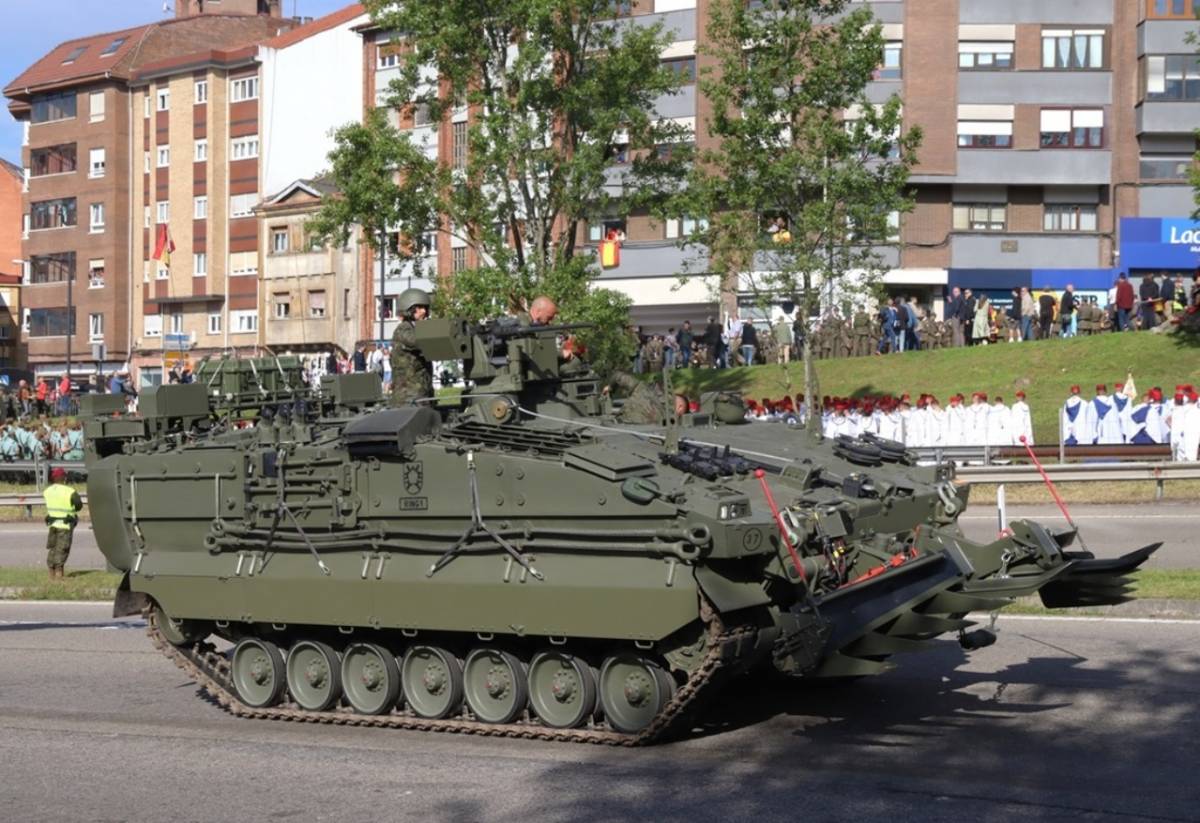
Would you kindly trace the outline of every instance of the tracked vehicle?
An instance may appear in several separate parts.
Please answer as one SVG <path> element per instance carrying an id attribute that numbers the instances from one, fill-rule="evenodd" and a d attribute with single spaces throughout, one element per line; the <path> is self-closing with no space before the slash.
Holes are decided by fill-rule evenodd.
<path id="1" fill-rule="evenodd" d="M 1016 520 L 1004 536 L 984 545 L 966 539 L 955 522 L 968 501 L 950 466 L 918 467 L 900 444 L 872 439 L 825 441 L 777 427 L 738 425 L 718 397 L 706 397 L 699 413 L 676 418 L 666 403 L 658 425 L 626 426 L 616 423 L 614 401 L 584 364 L 561 361 L 555 328 L 482 329 L 452 319 L 418 322 L 418 341 L 430 361 L 461 359 L 469 388 L 451 403 L 389 406 L 374 375 L 327 376 L 314 389 L 301 385 L 298 364 L 285 358 L 208 361 L 192 383 L 147 390 L 135 415 L 106 395 L 86 399 L 89 502 L 98 545 L 123 574 L 115 614 L 146 613 L 154 642 L 228 710 L 247 716 L 633 745 L 663 740 L 691 729 L 699 709 L 733 677 L 774 671 L 798 678 L 862 676 L 886 671 L 895 656 L 949 632 L 971 649 L 995 639 L 965 618 L 1036 592 L 1049 607 L 1115 603 L 1127 598 L 1126 578 L 1158 545 L 1107 561 L 1071 549 L 1074 532 Z"/>

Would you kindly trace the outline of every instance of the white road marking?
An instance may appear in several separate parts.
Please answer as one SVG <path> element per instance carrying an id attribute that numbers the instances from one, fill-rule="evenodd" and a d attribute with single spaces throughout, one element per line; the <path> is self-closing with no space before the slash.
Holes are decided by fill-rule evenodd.
<path id="1" fill-rule="evenodd" d="M 1001 613 L 998 618 L 997 623 L 1004 621 L 1014 620 L 1054 622 L 1097 622 L 1139 624 L 1162 624 L 1200 626 L 1200 619 L 1156 618 L 1111 617 L 1093 616 L 1081 616 L 1019 615 L 1015 614 L 1009 615 Z M 990 613 L 970 613 L 967 618 L 978 620 L 990 620 Z"/>
<path id="2" fill-rule="evenodd" d="M 1195 517 L 1194 513 L 1140 515 L 1093 515 L 1084 513 L 1076 517 L 1076 521 L 1105 520 L 1189 520 Z M 996 521 L 996 514 L 990 515 L 961 515 L 958 520 L 981 520 Z M 1010 514 L 1010 520 L 1014 517 Z"/>

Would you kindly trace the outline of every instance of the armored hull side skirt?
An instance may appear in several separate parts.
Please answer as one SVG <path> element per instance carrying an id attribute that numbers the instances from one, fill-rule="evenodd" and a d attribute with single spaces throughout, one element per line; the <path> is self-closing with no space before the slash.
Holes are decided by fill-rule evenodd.
<path id="1" fill-rule="evenodd" d="M 701 609 L 707 628 L 704 656 L 685 682 L 677 687 L 673 697 L 646 727 L 636 734 L 622 734 L 595 720 L 588 728 L 562 729 L 541 725 L 526 712 L 526 719 L 510 723 L 484 723 L 467 714 L 437 720 L 420 717 L 405 709 L 377 715 L 358 714 L 346 709 L 307 712 L 294 704 L 256 709 L 244 703 L 235 695 L 229 658 L 206 641 L 186 648 L 172 645 L 165 637 L 156 612 L 146 609 L 147 633 L 155 646 L 222 708 L 233 715 L 244 718 L 427 731 L 631 747 L 663 742 L 689 732 L 697 711 L 730 681 L 753 665 L 768 652 L 773 635 L 762 628 L 758 621 L 742 623 L 730 627 L 704 602 Z"/>

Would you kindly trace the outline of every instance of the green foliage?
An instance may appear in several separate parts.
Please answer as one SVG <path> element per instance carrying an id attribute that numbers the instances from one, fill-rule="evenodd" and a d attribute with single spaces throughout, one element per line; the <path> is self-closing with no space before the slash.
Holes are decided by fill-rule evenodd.
<path id="1" fill-rule="evenodd" d="M 686 192 L 671 205 L 682 213 L 715 215 L 692 239 L 712 249 L 710 270 L 725 275 L 726 286 L 757 294 L 762 304 L 782 297 L 794 300 L 805 318 L 817 311 L 822 287 L 839 302 L 867 294 L 884 269 L 880 249 L 896 243 L 891 215 L 912 210 L 907 180 L 921 136 L 916 127 L 902 133 L 901 102 L 896 96 L 875 107 L 865 91 L 883 57 L 884 39 L 868 8 L 852 6 L 848 0 L 766 0 L 752 5 L 739 0 L 714 0 L 710 10 L 708 50 L 717 65 L 703 76 L 700 86 L 714 107 L 709 127 L 720 146 L 702 153 Z M 806 394 L 817 394 L 815 370 L 806 370 Z M 781 219 L 783 231 L 770 232 L 767 225 Z"/>
<path id="2" fill-rule="evenodd" d="M 592 256 L 575 254 L 581 227 L 598 218 L 623 217 L 636 208 L 650 208 L 677 187 L 686 174 L 691 137 L 677 124 L 654 117 L 655 99 L 678 91 L 681 79 L 661 66 L 660 55 L 671 39 L 659 25 L 645 26 L 613 17 L 613 0 L 513 0 L 503 3 L 451 0 L 436 3 L 366 0 L 371 17 L 385 30 L 401 32 L 399 77 L 390 88 L 390 105 L 405 114 L 426 110 L 435 129 L 448 129 L 455 113 L 467 107 L 466 148 L 436 170 L 444 182 L 434 202 L 450 229 L 473 253 L 476 267 L 456 273 L 452 284 L 438 295 L 435 310 L 477 320 L 524 307 L 538 293 L 556 298 L 564 318 L 603 317 L 605 326 L 589 336 L 591 357 L 614 358 L 628 346 L 624 330 L 628 318 L 612 315 L 620 300 L 589 288 L 597 272 Z M 612 159 L 617 151 L 629 151 L 633 162 L 614 167 Z M 675 152 L 659 153 L 654 147 L 677 143 Z"/>

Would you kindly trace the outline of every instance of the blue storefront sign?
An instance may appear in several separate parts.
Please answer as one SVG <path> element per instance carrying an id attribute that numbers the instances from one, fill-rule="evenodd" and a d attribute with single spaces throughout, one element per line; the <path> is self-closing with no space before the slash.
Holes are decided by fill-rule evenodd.
<path id="1" fill-rule="evenodd" d="M 976 294 L 987 293 L 991 296 L 999 297 L 1014 288 L 1026 287 L 1032 290 L 1050 289 L 1061 292 L 1070 283 L 1080 292 L 1105 291 L 1114 283 L 1115 275 L 1111 268 L 1083 269 L 994 269 L 950 268 L 948 274 L 948 287 L 971 288 Z"/>
<path id="2" fill-rule="evenodd" d="M 1121 218 L 1120 223 L 1120 269 L 1131 274 L 1137 274 L 1147 271 L 1193 271 L 1200 266 L 1200 223 L 1189 218 Z"/>

